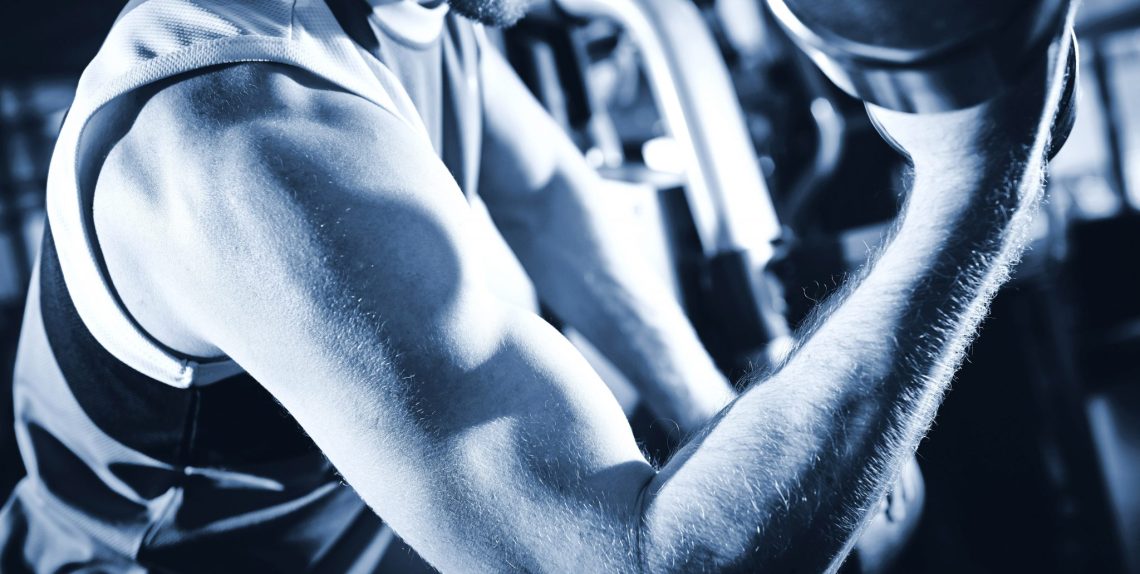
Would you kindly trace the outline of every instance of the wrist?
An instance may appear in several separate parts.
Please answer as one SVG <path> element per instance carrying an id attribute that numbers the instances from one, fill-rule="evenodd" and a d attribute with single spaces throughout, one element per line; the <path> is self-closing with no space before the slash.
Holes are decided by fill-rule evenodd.
<path id="1" fill-rule="evenodd" d="M 1027 66 L 1024 81 L 991 100 L 968 108 L 940 113 L 918 114 L 895 111 L 868 104 L 867 109 L 872 122 L 883 137 L 893 146 L 909 158 L 917 168 L 940 170 L 957 166 L 971 166 L 977 170 L 1000 169 L 1012 158 L 1026 161 L 1034 156 L 1043 155 L 1051 137 L 1058 110 L 1064 98 L 1072 99 L 1075 77 L 1075 45 L 1068 34 L 1053 46 L 1047 56 Z M 1068 114 L 1062 121 L 1071 121 L 1071 109 Z"/>
<path id="2" fill-rule="evenodd" d="M 993 145 L 962 156 L 929 156 L 915 159 L 912 185 L 905 207 L 906 218 L 935 218 L 949 222 L 957 219 L 992 214 L 1003 217 L 1017 211 L 1022 206 L 1036 201 L 1042 193 L 1044 158 L 1039 148 L 1022 143 L 1009 143 L 1004 146 Z"/>

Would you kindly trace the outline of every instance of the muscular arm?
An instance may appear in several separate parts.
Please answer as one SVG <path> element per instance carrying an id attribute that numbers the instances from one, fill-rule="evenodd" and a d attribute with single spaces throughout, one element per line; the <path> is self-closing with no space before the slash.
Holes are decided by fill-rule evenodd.
<path id="1" fill-rule="evenodd" d="M 677 422 L 683 433 L 697 430 L 736 395 L 717 369 L 679 305 L 637 247 L 615 206 L 620 204 L 606 194 L 612 193 L 563 131 L 540 106 L 499 54 L 489 47 L 483 54 L 481 70 L 485 92 L 485 145 L 480 190 L 498 226 L 532 278 L 544 303 L 606 354 L 634 384 L 657 416 Z"/>
<path id="2" fill-rule="evenodd" d="M 970 335 L 1018 249 L 1017 238 L 1039 193 L 1044 129 L 1029 120 L 1018 138 L 980 138 L 987 146 L 916 161 L 915 185 L 897 236 L 864 279 L 834 306 L 783 368 L 764 384 L 751 387 L 675 459 L 658 472 L 642 458 L 613 399 L 568 343 L 536 317 L 500 304 L 488 293 L 466 244 L 468 213 L 461 195 L 424 140 L 394 117 L 355 98 L 270 65 L 245 65 L 195 78 L 166 90 L 144 109 L 136 125 L 167 118 L 166 143 L 146 139 L 148 153 L 186 151 L 188 142 L 207 141 L 186 155 L 181 178 L 146 188 L 145 208 L 172 225 L 147 226 L 134 244 L 165 282 L 154 298 L 185 313 L 187 328 L 233 357 L 281 401 L 368 503 L 433 564 L 446 571 L 679 571 L 729 569 L 820 572 L 841 556 L 901 462 L 921 437 Z M 941 127 L 963 137 L 975 118 L 951 118 Z M 267 101 L 265 111 L 233 104 Z"/>

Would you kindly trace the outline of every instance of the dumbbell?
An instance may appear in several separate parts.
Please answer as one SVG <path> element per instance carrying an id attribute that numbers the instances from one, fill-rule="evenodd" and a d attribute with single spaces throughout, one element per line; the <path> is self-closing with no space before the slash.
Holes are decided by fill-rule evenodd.
<path id="1" fill-rule="evenodd" d="M 1072 34 L 1069 21 L 1070 0 L 786 0 L 767 0 L 771 13 L 793 40 L 839 88 L 860 100 L 899 112 L 934 113 L 967 108 L 989 100 L 1020 81 L 1026 72 L 1049 56 L 1050 49 Z M 1053 129 L 1050 158 L 1060 149 L 1071 130 L 1076 117 L 1077 75 L 1076 38 L 1068 54 L 1067 82 Z"/>

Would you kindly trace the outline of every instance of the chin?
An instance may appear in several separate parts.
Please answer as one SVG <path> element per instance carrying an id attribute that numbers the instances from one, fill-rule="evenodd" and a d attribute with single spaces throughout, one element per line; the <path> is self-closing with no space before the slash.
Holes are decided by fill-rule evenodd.
<path id="1" fill-rule="evenodd" d="M 490 26 L 503 27 L 512 25 L 525 15 L 527 11 L 535 0 L 448 0 L 452 10 L 467 18 Z"/>

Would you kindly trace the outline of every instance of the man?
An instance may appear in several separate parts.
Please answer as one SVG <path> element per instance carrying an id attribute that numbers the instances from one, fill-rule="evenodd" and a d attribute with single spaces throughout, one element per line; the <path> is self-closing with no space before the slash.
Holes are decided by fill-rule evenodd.
<path id="1" fill-rule="evenodd" d="M 1044 69 L 1019 94 L 960 113 L 925 118 L 879 112 L 879 121 L 912 153 L 916 175 L 903 223 L 874 268 L 817 323 L 782 369 L 738 398 L 664 467 L 656 470 L 642 457 L 612 396 L 573 348 L 536 315 L 519 261 L 545 301 L 641 383 L 658 410 L 694 427 L 732 397 L 672 300 L 649 281 L 607 217 L 597 177 L 470 23 L 446 12 L 489 23 L 508 23 L 524 9 L 521 0 L 454 0 L 446 4 L 303 0 L 149 0 L 130 3 L 82 80 L 60 138 L 49 181 L 49 232 L 22 336 L 16 393 L 20 442 L 30 472 L 4 510 L 4 570 L 346 571 L 375 561 L 374 511 L 431 564 L 443 571 L 820 571 L 838 564 L 924 431 L 967 340 L 1020 246 L 1018 237 L 1040 195 L 1041 157 L 1056 91 Z"/>

